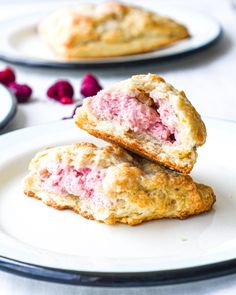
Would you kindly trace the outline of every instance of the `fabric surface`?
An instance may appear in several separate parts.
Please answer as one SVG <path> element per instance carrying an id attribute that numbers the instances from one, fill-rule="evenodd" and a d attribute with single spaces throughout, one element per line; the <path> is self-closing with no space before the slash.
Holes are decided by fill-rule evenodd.
<path id="1" fill-rule="evenodd" d="M 129 67 L 120 67 L 116 69 L 82 70 L 51 70 L 28 68 L 14 66 L 17 72 L 19 82 L 26 82 L 33 87 L 34 93 L 32 101 L 27 104 L 19 105 L 18 112 L 14 119 L 1 133 L 37 124 L 58 120 L 66 116 L 70 116 L 74 107 L 73 105 L 65 106 L 48 101 L 45 94 L 48 87 L 57 79 L 65 78 L 70 80 L 75 87 L 76 97 L 80 98 L 79 91 L 81 77 L 87 72 L 92 72 L 98 76 L 103 86 L 109 85 L 116 81 L 125 79 L 134 74 L 139 74 L 151 72 L 160 74 L 177 88 L 185 90 L 186 94 L 202 115 L 232 120 L 236 120 L 236 108 L 235 87 L 236 67 L 235 63 L 236 57 L 236 10 L 233 10 L 231 1 L 199 0 L 168 0 L 168 4 L 175 4 L 195 8 L 215 16 L 222 23 L 224 34 L 220 42 L 215 46 L 200 53 L 177 60 L 158 64 L 150 63 L 150 65 Z M 236 294 L 236 274 L 211 280 L 178 285 L 144 288 L 118 289 L 110 289 L 69 286 L 38 281 L 15 276 L 4 272 L 0 272 L 0 293 L 6 295 L 42 295 L 83 294 L 88 295 L 109 294 L 150 295 L 154 294 L 167 295 L 193 295 L 197 294 L 220 295 Z M 45 5 L 46 1 L 42 1 L 36 5 L 34 1 L 10 1 L 0 0 L 0 21 L 19 14 L 34 11 Z M 0 61 L 0 69 L 4 67 L 4 63 Z M 157 6 L 159 1 L 154 1 Z M 61 1 L 57 1 L 58 6 Z"/>

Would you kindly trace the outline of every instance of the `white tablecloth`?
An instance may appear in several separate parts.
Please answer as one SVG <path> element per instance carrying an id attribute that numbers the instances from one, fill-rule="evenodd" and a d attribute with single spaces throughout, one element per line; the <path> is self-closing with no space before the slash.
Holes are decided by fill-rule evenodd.
<path id="1" fill-rule="evenodd" d="M 231 1 L 203 0 L 169 0 L 168 3 L 183 5 L 207 12 L 220 20 L 224 30 L 223 38 L 216 46 L 198 54 L 165 63 L 131 67 L 121 67 L 117 69 L 89 70 L 98 76 L 104 87 L 114 82 L 128 77 L 133 74 L 150 72 L 161 74 L 168 81 L 172 83 L 179 89 L 184 89 L 187 95 L 202 115 L 227 119 L 236 120 L 236 97 L 235 93 L 236 75 L 236 12 L 232 8 Z M 205 281 L 185 284 L 151 288 L 125 289 L 103 289 L 61 285 L 22 278 L 6 273 L 0 272 L 0 294 L 6 295 L 15 294 L 19 295 L 66 294 L 130 294 L 173 294 L 177 295 L 192 294 L 236 294 L 236 275 Z M 79 93 L 80 81 L 86 70 L 53 70 L 26 68 L 17 66 L 16 69 L 19 82 L 26 82 L 32 86 L 35 91 L 31 103 L 19 105 L 16 117 L 2 132 L 5 132 L 54 120 L 59 120 L 63 117 L 70 115 L 74 106 L 65 106 L 48 101 L 45 94 L 47 88 L 55 79 L 64 78 L 71 80 L 76 90 L 79 99 Z M 47 5 L 48 1 L 42 1 L 36 5 L 33 1 L 10 1 L 0 0 L 0 20 L 37 10 L 39 6 Z M 0 69 L 6 65 L 0 62 Z M 158 5 L 158 1 L 153 0 L 153 4 Z"/>

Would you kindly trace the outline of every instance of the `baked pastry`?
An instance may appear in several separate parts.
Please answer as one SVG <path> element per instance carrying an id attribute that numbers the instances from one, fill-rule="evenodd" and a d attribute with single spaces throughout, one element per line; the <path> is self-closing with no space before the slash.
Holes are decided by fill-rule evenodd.
<path id="1" fill-rule="evenodd" d="M 106 89 L 99 92 L 96 96 L 85 99 L 82 107 L 78 108 L 75 117 L 75 122 L 80 128 L 97 137 L 113 142 L 147 158 L 156 161 L 169 168 L 185 173 L 189 173 L 193 167 L 197 157 L 196 148 L 204 144 L 206 137 L 206 128 L 200 116 L 191 104 L 183 91 L 178 91 L 171 85 L 167 83 L 159 76 L 152 74 L 140 75 L 133 76 L 129 79 L 118 83 Z"/>
<path id="2" fill-rule="evenodd" d="M 213 190 L 208 186 L 201 184 L 194 183 L 191 177 L 169 170 L 154 163 L 130 154 L 117 146 L 98 147 L 89 143 L 83 143 L 47 149 L 37 154 L 30 163 L 30 172 L 24 182 L 24 191 L 26 195 L 40 199 L 45 203 L 59 209 L 71 209 L 87 218 L 97 220 L 109 224 L 113 224 L 118 222 L 133 225 L 154 219 L 167 218 L 184 218 L 210 210 L 215 200 Z"/>
<path id="3" fill-rule="evenodd" d="M 110 57 L 133 54 L 151 51 L 174 43 L 177 41 L 190 37 L 186 27 L 167 17 L 158 15 L 154 12 L 148 11 L 142 8 L 114 2 L 108 2 L 97 4 L 82 4 L 75 7 L 65 8 L 51 14 L 40 23 L 38 31 L 43 40 L 47 43 L 56 54 L 62 57 L 75 59 L 78 58 L 93 58 Z"/>

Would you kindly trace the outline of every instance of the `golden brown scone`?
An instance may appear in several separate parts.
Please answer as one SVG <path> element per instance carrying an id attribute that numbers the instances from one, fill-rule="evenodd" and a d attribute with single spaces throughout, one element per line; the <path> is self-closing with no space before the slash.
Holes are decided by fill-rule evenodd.
<path id="1" fill-rule="evenodd" d="M 195 162 L 197 157 L 196 148 L 204 144 L 206 137 L 206 128 L 200 116 L 191 104 L 183 91 L 179 91 L 158 76 L 153 74 L 139 75 L 133 76 L 129 79 L 118 83 L 106 89 L 99 92 L 96 96 L 85 99 L 82 107 L 78 108 L 75 117 L 75 123 L 82 129 L 97 137 L 113 142 L 151 160 L 158 162 L 167 167 L 187 174 L 191 171 Z"/>
<path id="2" fill-rule="evenodd" d="M 182 175 L 146 160 L 130 154 L 117 146 L 98 147 L 89 143 L 83 143 L 47 149 L 37 154 L 30 163 L 29 173 L 24 182 L 24 194 L 40 199 L 45 203 L 59 209 L 71 209 L 85 217 L 109 224 L 113 224 L 118 222 L 133 225 L 150 220 L 164 218 L 184 218 L 210 210 L 215 200 L 213 190 L 208 186 L 201 184 L 194 183 L 191 177 L 187 175 Z"/>
<path id="3" fill-rule="evenodd" d="M 42 21 L 39 26 L 39 33 L 42 38 L 51 48 L 56 54 L 62 57 L 75 59 L 80 58 L 94 58 L 109 57 L 133 54 L 151 51 L 174 43 L 177 41 L 190 37 L 186 27 L 169 18 L 164 16 L 160 16 L 153 12 L 145 10 L 145 9 L 116 2 L 107 2 L 98 4 L 82 4 L 76 7 L 66 8 L 55 12 Z"/>

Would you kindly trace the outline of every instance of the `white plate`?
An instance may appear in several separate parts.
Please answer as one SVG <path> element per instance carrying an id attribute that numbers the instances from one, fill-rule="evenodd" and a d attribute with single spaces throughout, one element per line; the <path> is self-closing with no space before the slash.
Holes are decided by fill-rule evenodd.
<path id="1" fill-rule="evenodd" d="M 175 56 L 179 56 L 187 53 L 194 52 L 199 49 L 205 47 L 219 39 L 221 32 L 221 27 L 216 20 L 209 16 L 191 9 L 177 6 L 169 6 L 159 3 L 154 6 L 153 1 L 146 1 L 143 5 L 147 8 L 155 11 L 163 15 L 171 17 L 187 26 L 192 37 L 190 39 L 181 41 L 171 46 L 151 52 L 142 54 L 138 54 L 120 57 L 92 59 L 84 59 L 68 61 L 64 61 L 56 57 L 40 39 L 37 32 L 37 26 L 41 19 L 56 9 L 51 6 L 48 8 L 33 15 L 23 16 L 21 18 L 13 19 L 1 24 L 0 35 L 1 35 L 0 48 L 0 58 L 6 61 L 27 65 L 36 66 L 72 68 L 80 66 L 111 65 L 132 62 L 136 62 L 155 59 L 164 59 Z M 136 5 L 138 1 L 127 1 Z"/>
<path id="2" fill-rule="evenodd" d="M 0 85 L 0 129 L 6 126 L 13 118 L 16 112 L 17 104 L 16 100 L 14 96 L 6 87 L 1 84 Z"/>
<path id="3" fill-rule="evenodd" d="M 68 210 L 59 211 L 23 194 L 21 186 L 22 179 L 26 175 L 28 163 L 37 151 L 46 147 L 84 141 L 89 141 L 99 145 L 104 143 L 80 130 L 69 120 L 20 130 L 4 135 L 0 139 L 1 154 L 0 163 L 0 255 L 7 258 L 0 259 L 0 268 L 17 271 L 18 273 L 51 280 L 57 280 L 67 282 L 71 279 L 70 274 L 76 283 L 93 285 L 99 282 L 104 285 L 114 284 L 118 276 L 118 285 L 124 280 L 136 279 L 142 275 L 146 279 L 138 283 L 144 285 L 150 283 L 150 277 L 154 272 L 158 274 L 151 283 L 167 283 L 169 278 L 173 281 L 184 279 L 189 280 L 208 276 L 213 276 L 234 270 L 236 265 L 236 237 L 235 233 L 236 223 L 235 213 L 236 209 L 236 155 L 235 151 L 236 139 L 236 123 L 211 119 L 206 119 L 208 137 L 206 145 L 199 149 L 199 158 L 192 174 L 196 181 L 208 184 L 213 187 L 217 197 L 217 202 L 211 212 L 184 220 L 162 220 L 149 222 L 138 226 L 119 225 L 111 226 L 88 220 Z M 112 277 L 112 281 L 103 282 L 104 274 Z M 84 273 L 88 279 L 81 282 L 81 277 Z M 17 264 L 12 259 L 19 261 Z"/>

